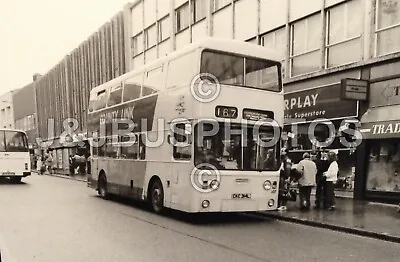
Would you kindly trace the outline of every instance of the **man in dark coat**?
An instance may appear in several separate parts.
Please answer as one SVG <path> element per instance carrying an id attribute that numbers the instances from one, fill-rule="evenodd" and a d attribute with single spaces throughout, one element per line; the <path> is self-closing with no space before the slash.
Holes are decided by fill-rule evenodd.
<path id="1" fill-rule="evenodd" d="M 316 185 L 316 193 L 315 208 L 317 209 L 321 208 L 322 204 L 325 208 L 325 197 L 324 199 L 325 191 L 325 187 L 326 181 L 324 175 L 323 177 L 323 173 L 327 171 L 329 167 L 329 163 L 327 155 L 327 152 L 324 150 L 319 150 L 318 154 L 317 152 L 317 157 L 315 161 L 317 166 Z"/>

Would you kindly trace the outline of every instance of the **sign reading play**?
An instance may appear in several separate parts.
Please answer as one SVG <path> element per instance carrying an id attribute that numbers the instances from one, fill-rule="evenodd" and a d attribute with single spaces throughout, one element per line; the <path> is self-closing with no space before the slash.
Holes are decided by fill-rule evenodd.
<path id="1" fill-rule="evenodd" d="M 348 117 L 358 117 L 358 102 L 349 100 L 341 100 L 341 83 L 332 84 L 332 85 L 314 88 L 285 94 L 285 119 L 301 119 L 306 122 L 309 122 L 319 118 L 334 119 Z"/>

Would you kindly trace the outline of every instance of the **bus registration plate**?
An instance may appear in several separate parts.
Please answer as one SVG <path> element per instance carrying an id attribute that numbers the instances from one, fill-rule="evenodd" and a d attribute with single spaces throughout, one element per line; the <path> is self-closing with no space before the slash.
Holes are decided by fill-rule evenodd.
<path id="1" fill-rule="evenodd" d="M 13 176 L 16 174 L 13 172 L 2 172 L 2 175 L 5 176 Z"/>
<path id="2" fill-rule="evenodd" d="M 234 193 L 236 194 L 232 194 L 232 199 L 251 199 L 251 194 L 249 193 Z"/>

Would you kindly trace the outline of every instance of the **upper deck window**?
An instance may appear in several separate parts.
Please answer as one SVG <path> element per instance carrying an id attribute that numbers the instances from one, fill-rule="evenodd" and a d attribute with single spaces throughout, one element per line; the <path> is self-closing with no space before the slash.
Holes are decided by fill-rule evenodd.
<path id="1" fill-rule="evenodd" d="M 204 51 L 202 55 L 201 66 L 201 73 L 208 73 L 214 75 L 221 84 L 243 86 L 271 91 L 281 91 L 280 63 L 272 61 L 247 57 L 236 55 L 228 54 L 212 51 Z"/>

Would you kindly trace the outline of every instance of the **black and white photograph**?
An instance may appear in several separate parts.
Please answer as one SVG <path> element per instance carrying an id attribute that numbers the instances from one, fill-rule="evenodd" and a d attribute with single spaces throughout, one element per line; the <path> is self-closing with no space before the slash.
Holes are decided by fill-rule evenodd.
<path id="1" fill-rule="evenodd" d="M 0 0 L 0 178 L 0 262 L 285 262 L 336 261 L 387 262 L 400 260 L 400 0 L 48 0 L 22 1 Z"/>

